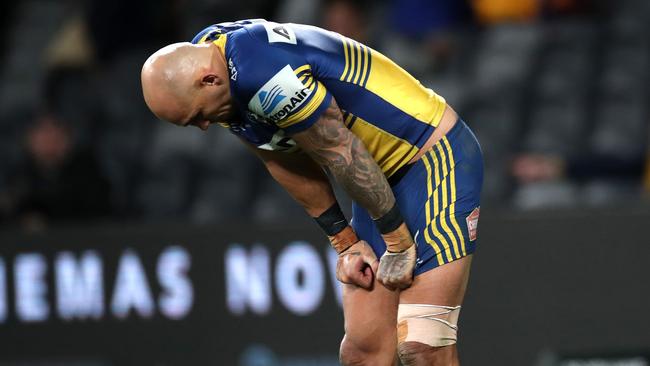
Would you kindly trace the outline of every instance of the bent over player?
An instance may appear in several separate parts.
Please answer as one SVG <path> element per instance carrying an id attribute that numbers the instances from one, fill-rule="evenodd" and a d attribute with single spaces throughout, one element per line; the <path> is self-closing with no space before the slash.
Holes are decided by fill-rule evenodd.
<path id="1" fill-rule="evenodd" d="M 476 231 L 483 174 L 482 153 L 474 135 L 443 98 L 423 86 L 409 74 L 379 52 L 346 37 L 311 26 L 274 23 L 258 19 L 213 25 L 200 32 L 190 43 L 172 44 L 157 51 L 144 64 L 141 76 L 145 102 L 158 117 L 180 126 L 195 126 L 204 130 L 216 122 L 235 134 L 263 160 L 270 173 L 324 230 L 338 255 L 337 277 L 343 284 L 345 331 L 339 358 L 344 365 L 393 365 L 398 357 L 404 365 L 458 365 L 456 344 L 459 314 L 469 276 L 471 256 L 476 247 Z M 353 218 L 350 226 L 340 210 L 324 170 L 328 170 L 353 200 Z"/>

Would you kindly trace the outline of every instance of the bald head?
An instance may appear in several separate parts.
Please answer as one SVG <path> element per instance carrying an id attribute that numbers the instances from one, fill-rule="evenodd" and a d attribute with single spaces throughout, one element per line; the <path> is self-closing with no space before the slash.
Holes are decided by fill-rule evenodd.
<path id="1" fill-rule="evenodd" d="M 196 45 L 185 42 L 168 45 L 150 56 L 144 64 L 141 73 L 141 80 L 145 102 L 155 115 L 162 119 L 178 124 L 182 123 L 192 116 L 192 111 L 196 109 L 204 86 L 214 85 L 213 79 L 218 77 L 221 68 L 214 56 L 214 46 L 209 44 L 203 45 Z M 208 78 L 211 74 L 214 78 Z"/>

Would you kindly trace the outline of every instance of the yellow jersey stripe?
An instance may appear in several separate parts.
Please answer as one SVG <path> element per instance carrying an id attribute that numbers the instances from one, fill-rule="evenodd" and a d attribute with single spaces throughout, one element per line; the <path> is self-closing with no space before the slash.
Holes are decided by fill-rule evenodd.
<path id="1" fill-rule="evenodd" d="M 460 247 L 462 256 L 466 256 L 466 245 L 464 236 L 459 226 L 457 221 L 455 212 L 456 192 L 455 169 L 455 163 L 453 155 L 453 151 L 446 137 L 443 137 L 442 141 L 447 150 L 450 161 L 450 165 L 452 170 L 450 174 L 451 194 L 450 216 L 450 220 L 455 231 L 460 241 Z"/>
<path id="2" fill-rule="evenodd" d="M 427 199 L 425 205 L 425 221 L 427 224 L 424 230 L 424 237 L 426 242 L 433 247 L 436 257 L 437 265 L 441 265 L 445 262 L 442 257 L 442 250 L 436 242 L 430 236 L 428 228 L 431 221 L 431 200 L 433 191 L 431 178 L 432 174 L 432 169 L 430 164 L 427 158 L 424 155 L 422 159 L 427 173 Z"/>
<path id="3" fill-rule="evenodd" d="M 318 86 L 319 85 L 323 85 L 316 81 L 316 79 L 312 79 L 312 82 L 307 86 L 305 86 L 313 92 Z"/>
<path id="4" fill-rule="evenodd" d="M 312 89 L 314 88 L 315 84 L 315 79 L 313 78 L 309 78 L 309 81 L 305 84 L 307 88 Z"/>
<path id="5" fill-rule="evenodd" d="M 357 116 L 355 116 L 350 122 L 349 128 L 364 144 L 369 153 L 374 157 L 378 165 L 388 178 L 393 174 L 401 167 L 408 163 L 417 153 L 417 148 L 410 144 L 408 142 L 385 131 Z"/>
<path id="6" fill-rule="evenodd" d="M 352 116 L 352 117 L 348 125 L 346 126 L 351 130 L 354 125 L 357 119 L 357 117 L 356 116 Z"/>
<path id="7" fill-rule="evenodd" d="M 212 42 L 219 48 L 221 52 L 224 56 L 225 58 L 225 49 L 226 45 L 227 37 L 226 35 L 222 35 L 218 37 L 217 38 L 217 39 L 213 41 Z M 201 41 L 203 42 L 206 40 L 204 39 Z"/>
<path id="8" fill-rule="evenodd" d="M 344 49 L 345 64 L 344 69 L 339 79 L 341 81 L 342 81 L 346 78 L 348 70 L 349 70 L 349 64 L 348 47 L 347 43 L 344 37 L 342 35 L 341 39 Z"/>
<path id="9" fill-rule="evenodd" d="M 349 46 L 350 56 L 350 71 L 348 76 L 345 81 L 347 82 L 351 82 L 351 81 L 354 76 L 356 72 L 356 49 L 353 42 L 350 42 Z"/>
<path id="10" fill-rule="evenodd" d="M 226 42 L 228 39 L 225 34 L 223 34 L 213 41 L 211 42 L 218 46 L 217 47 L 223 56 L 224 57 L 226 57 Z M 198 43 L 205 43 L 206 39 L 210 33 L 209 31 Z"/>
<path id="11" fill-rule="evenodd" d="M 297 75 L 299 75 L 301 72 L 310 70 L 311 68 L 309 64 L 304 64 L 306 65 L 303 65 L 294 70 L 294 73 Z"/>
<path id="12" fill-rule="evenodd" d="M 304 84 L 306 84 L 311 81 L 312 78 L 313 80 L 313 76 L 310 74 L 303 74 L 303 75 L 298 77 L 300 81 Z"/>
<path id="13" fill-rule="evenodd" d="M 353 81 L 354 84 L 358 84 L 362 71 L 362 62 L 363 62 L 362 58 L 363 54 L 361 49 L 361 45 L 359 43 L 355 43 L 355 48 L 357 56 L 356 73 L 356 75 Z"/>
<path id="14" fill-rule="evenodd" d="M 347 127 L 348 126 L 353 116 L 350 114 L 349 114 L 344 117 L 344 123 Z"/>
<path id="15" fill-rule="evenodd" d="M 428 157 L 433 161 L 435 169 L 434 168 L 435 188 L 433 193 L 434 203 L 434 207 L 432 220 L 430 221 L 429 225 L 435 237 L 443 244 L 446 261 L 444 262 L 451 262 L 451 255 L 449 245 L 447 241 L 444 237 L 439 231 L 437 225 L 437 220 L 441 213 L 439 198 L 439 188 L 441 183 L 440 176 L 441 168 L 440 166 L 441 164 L 438 159 L 432 151 L 424 155 L 423 157 Z"/>
<path id="16" fill-rule="evenodd" d="M 286 118 L 285 120 L 277 122 L 278 127 L 282 128 L 286 128 L 292 125 L 300 122 L 306 118 L 314 112 L 320 105 L 323 101 L 326 95 L 326 89 L 321 83 L 317 81 L 314 85 L 312 93 L 313 93 L 313 96 L 307 104 L 298 112 Z"/>
<path id="17" fill-rule="evenodd" d="M 366 47 L 364 47 L 365 53 L 366 51 L 367 68 L 365 72 L 365 75 L 363 80 L 362 80 L 360 85 L 365 88 L 366 85 L 370 74 L 371 73 L 372 63 L 372 56 L 371 58 L 372 53 L 370 48 Z"/>
<path id="18" fill-rule="evenodd" d="M 451 192 L 447 191 L 452 189 L 449 186 L 450 181 L 449 176 L 450 173 L 447 164 L 448 161 L 447 156 L 441 144 L 437 144 L 433 147 L 440 153 L 443 173 L 442 189 L 443 205 L 442 213 L 439 215 L 441 226 L 444 231 L 449 237 L 452 243 L 455 258 L 459 258 L 460 254 L 457 241 L 451 230 L 447 224 L 446 219 L 450 202 L 449 201 L 449 196 Z"/>
<path id="19" fill-rule="evenodd" d="M 359 80 L 359 84 L 361 87 L 363 83 L 366 79 L 368 71 L 368 51 L 367 47 L 363 46 L 362 45 L 363 55 L 363 64 L 362 68 L 361 77 Z"/>

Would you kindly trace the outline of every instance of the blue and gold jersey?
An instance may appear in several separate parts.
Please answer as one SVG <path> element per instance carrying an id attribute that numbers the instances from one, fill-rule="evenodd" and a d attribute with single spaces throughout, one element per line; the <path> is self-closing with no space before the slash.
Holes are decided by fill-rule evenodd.
<path id="1" fill-rule="evenodd" d="M 444 99 L 422 85 L 404 70 L 380 53 L 356 41 L 316 27 L 296 24 L 280 24 L 258 19 L 212 25 L 197 34 L 192 43 L 214 42 L 223 52 L 228 64 L 232 97 L 240 112 L 240 121 L 224 124 L 235 134 L 262 149 L 277 150 L 290 150 L 296 146 L 289 136 L 313 125 L 334 98 L 342 111 L 345 125 L 363 142 L 386 176 L 390 176 L 401 167 L 409 162 L 430 136 L 441 120 L 446 104 Z"/>

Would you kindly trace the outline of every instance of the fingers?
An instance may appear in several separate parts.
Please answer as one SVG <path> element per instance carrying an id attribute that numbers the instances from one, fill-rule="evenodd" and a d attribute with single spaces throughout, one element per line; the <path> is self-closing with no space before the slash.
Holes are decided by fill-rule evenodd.
<path id="1" fill-rule="evenodd" d="M 412 284 L 413 278 L 413 271 L 415 267 L 416 253 L 414 245 L 406 250 L 398 253 L 386 252 L 382 257 L 379 263 L 377 274 L 377 280 L 387 288 L 391 290 L 408 288 Z"/>
<path id="2" fill-rule="evenodd" d="M 399 276 L 392 275 L 384 276 L 378 276 L 378 281 L 387 288 L 392 291 L 397 290 L 397 289 L 402 290 L 410 287 L 413 281 L 412 274 L 405 275 L 407 274 Z"/>
<path id="3" fill-rule="evenodd" d="M 374 273 L 376 273 L 379 261 L 374 251 L 366 241 L 361 240 L 357 243 L 360 244 L 360 248 L 361 256 L 363 257 L 363 261 L 368 264 Z"/>
<path id="4" fill-rule="evenodd" d="M 373 273 L 368 263 L 367 264 L 363 258 L 358 258 L 355 262 L 353 268 L 350 269 L 349 277 L 351 278 L 353 283 L 363 288 L 367 289 L 371 288 L 374 277 Z"/>
<path id="5" fill-rule="evenodd" d="M 374 282 L 374 276 L 377 275 L 377 280 L 390 290 L 403 289 L 410 287 L 413 281 L 413 271 L 415 267 L 416 257 L 416 250 L 415 245 L 412 245 L 404 251 L 396 253 L 386 251 L 380 260 L 378 260 L 373 250 L 365 241 L 361 240 L 353 245 L 349 250 L 339 256 L 337 264 L 337 278 L 340 282 L 357 286 L 366 289 L 372 289 Z"/>
<path id="6" fill-rule="evenodd" d="M 378 273 L 379 262 L 380 261 L 375 258 L 373 262 L 370 265 L 373 273 Z"/>
<path id="7" fill-rule="evenodd" d="M 351 282 L 355 285 L 364 289 L 369 290 L 371 289 L 373 284 L 374 276 L 369 267 L 366 267 L 364 271 L 356 272 L 351 276 L 352 281 Z"/>
<path id="8" fill-rule="evenodd" d="M 372 289 L 374 282 L 374 277 L 379 264 L 375 254 L 366 242 L 361 241 L 355 244 L 354 250 L 348 251 L 340 256 L 337 265 L 337 270 L 336 274 L 339 281 L 343 283 L 356 285 L 365 289 Z"/>

